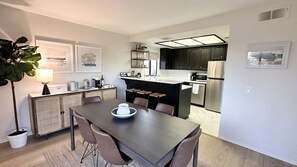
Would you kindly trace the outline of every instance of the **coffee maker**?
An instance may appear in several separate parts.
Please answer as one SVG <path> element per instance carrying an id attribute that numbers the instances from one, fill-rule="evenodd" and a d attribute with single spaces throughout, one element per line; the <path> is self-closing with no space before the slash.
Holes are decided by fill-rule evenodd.
<path id="1" fill-rule="evenodd" d="M 92 79 L 92 83 L 93 87 L 97 88 L 101 88 L 100 78 L 98 77 L 93 77 Z"/>

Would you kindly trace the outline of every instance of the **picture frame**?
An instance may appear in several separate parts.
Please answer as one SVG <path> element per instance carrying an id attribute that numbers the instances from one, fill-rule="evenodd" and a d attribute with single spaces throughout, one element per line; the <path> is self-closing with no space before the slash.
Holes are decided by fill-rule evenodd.
<path id="1" fill-rule="evenodd" d="M 48 68 L 53 69 L 54 73 L 70 73 L 74 72 L 73 48 L 73 44 L 64 43 L 37 39 L 35 41 L 36 46 L 38 46 L 37 52 L 41 53 L 42 58 L 39 62 L 39 67 L 37 68 Z"/>
<path id="2" fill-rule="evenodd" d="M 75 45 L 76 61 L 76 72 L 102 72 L 102 52 L 101 48 L 97 47 L 88 46 L 80 45 Z"/>
<path id="3" fill-rule="evenodd" d="M 289 41 L 279 41 L 277 42 L 257 43 L 249 44 L 247 48 L 247 68 L 276 68 L 287 68 L 288 60 L 290 49 L 291 42 Z"/>

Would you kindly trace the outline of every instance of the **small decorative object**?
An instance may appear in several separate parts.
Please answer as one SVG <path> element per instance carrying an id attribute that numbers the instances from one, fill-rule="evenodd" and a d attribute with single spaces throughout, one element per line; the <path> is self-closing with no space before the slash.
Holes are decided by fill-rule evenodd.
<path id="1" fill-rule="evenodd" d="M 83 84 L 84 82 L 84 89 L 89 89 L 90 87 L 90 83 L 89 79 L 84 79 Z"/>
<path id="2" fill-rule="evenodd" d="M 10 81 L 11 85 L 13 100 L 14 113 L 16 130 L 6 135 L 9 141 L 12 148 L 18 148 L 26 145 L 27 141 L 27 133 L 28 133 L 26 129 L 20 129 L 18 123 L 17 108 L 16 104 L 15 91 L 14 83 L 22 80 L 25 74 L 29 76 L 35 76 L 36 72 L 35 70 L 38 66 L 38 62 L 41 58 L 41 54 L 37 53 L 36 54 L 37 46 L 30 46 L 25 43 L 28 41 L 26 37 L 19 37 L 16 41 L 12 41 L 3 39 L 0 39 L 0 86 L 4 86 L 8 84 L 8 81 Z"/>
<path id="3" fill-rule="evenodd" d="M 53 70 L 51 69 L 37 69 L 36 74 L 37 81 L 42 82 L 40 83 L 44 84 L 43 91 L 42 90 L 42 95 L 46 95 L 51 93 L 50 92 L 47 85 L 49 82 L 53 80 Z"/>
<path id="4" fill-rule="evenodd" d="M 281 42 L 276 42 L 258 43 L 250 44 L 248 45 L 247 54 L 247 67 L 250 68 L 286 68 L 288 60 L 290 48 L 291 41 L 279 41 Z"/>
<path id="5" fill-rule="evenodd" d="M 118 109 L 117 114 L 120 115 L 126 115 L 130 114 L 130 112 L 129 105 L 126 103 L 122 103 L 118 105 Z"/>

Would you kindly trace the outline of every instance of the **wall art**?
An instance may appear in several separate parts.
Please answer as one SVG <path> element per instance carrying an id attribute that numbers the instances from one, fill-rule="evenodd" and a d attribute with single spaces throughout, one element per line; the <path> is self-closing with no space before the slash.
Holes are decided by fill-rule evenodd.
<path id="1" fill-rule="evenodd" d="M 281 42 L 276 42 L 258 43 L 250 44 L 248 45 L 247 54 L 247 68 L 287 68 L 288 59 L 289 55 L 291 42 L 289 41 L 279 41 Z"/>
<path id="2" fill-rule="evenodd" d="M 75 49 L 76 51 L 76 72 L 102 72 L 102 61 L 101 48 L 96 47 L 84 46 L 80 45 L 76 45 Z"/>

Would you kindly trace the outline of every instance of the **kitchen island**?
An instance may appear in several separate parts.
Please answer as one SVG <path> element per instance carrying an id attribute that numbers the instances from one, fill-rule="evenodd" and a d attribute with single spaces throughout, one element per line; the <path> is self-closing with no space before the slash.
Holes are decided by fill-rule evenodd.
<path id="1" fill-rule="evenodd" d="M 183 81 L 166 79 L 166 78 L 145 77 L 141 78 L 133 77 L 121 77 L 125 82 L 127 86 L 127 90 L 133 88 L 143 90 L 150 91 L 153 93 L 155 92 L 162 93 L 166 94 L 166 102 L 164 103 L 174 106 L 175 108 L 174 116 L 177 116 L 184 119 L 188 118 L 189 112 L 190 114 L 190 109 L 191 93 L 192 87 L 187 85 L 182 85 Z M 127 96 L 126 94 L 126 98 L 127 100 Z"/>

